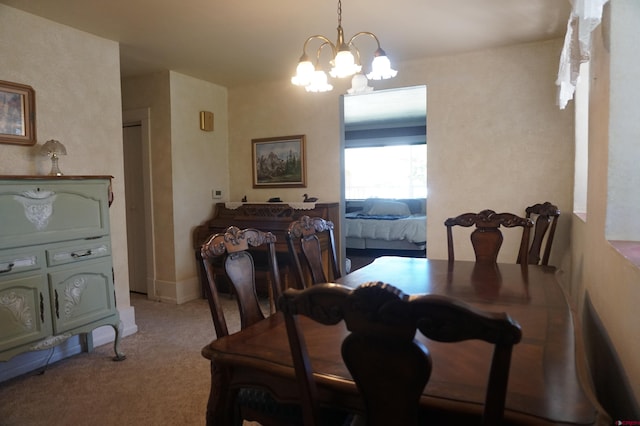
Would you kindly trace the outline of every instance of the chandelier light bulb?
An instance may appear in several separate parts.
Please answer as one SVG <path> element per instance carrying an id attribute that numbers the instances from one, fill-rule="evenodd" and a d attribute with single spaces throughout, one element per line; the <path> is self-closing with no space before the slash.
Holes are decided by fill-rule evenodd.
<path id="1" fill-rule="evenodd" d="M 296 75 L 292 77 L 291 81 L 295 85 L 303 86 L 307 86 L 311 82 L 315 69 L 312 63 L 308 60 L 304 61 L 300 61 L 296 69 Z"/>
<path id="2" fill-rule="evenodd" d="M 333 86 L 327 82 L 327 76 L 325 72 L 321 70 L 317 70 L 313 73 L 310 84 L 308 84 L 305 88 L 307 92 L 322 92 L 331 91 L 333 88 Z"/>
<path id="3" fill-rule="evenodd" d="M 371 80 L 379 80 L 392 78 L 397 75 L 397 70 L 392 69 L 389 59 L 385 54 L 380 56 L 375 56 L 372 62 L 372 70 L 368 75 L 367 73 L 367 78 Z"/>
<path id="4" fill-rule="evenodd" d="M 346 91 L 349 94 L 357 94 L 371 92 L 374 88 L 368 85 L 368 80 L 362 73 L 358 73 L 353 76 L 352 81 L 352 87 Z"/>
<path id="5" fill-rule="evenodd" d="M 335 56 L 334 63 L 334 67 L 330 70 L 330 75 L 335 78 L 343 78 L 351 76 L 361 71 L 361 66 L 355 63 L 355 59 L 352 53 L 348 50 L 342 50 Z"/>

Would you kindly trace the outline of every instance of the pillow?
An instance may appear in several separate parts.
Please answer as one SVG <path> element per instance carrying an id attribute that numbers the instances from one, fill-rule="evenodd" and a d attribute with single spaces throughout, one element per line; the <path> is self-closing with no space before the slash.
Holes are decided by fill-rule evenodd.
<path id="1" fill-rule="evenodd" d="M 374 200 L 370 208 L 366 213 L 369 215 L 388 216 L 386 215 L 397 216 L 409 216 L 411 213 L 409 208 L 407 204 L 401 202 L 388 200 Z"/>

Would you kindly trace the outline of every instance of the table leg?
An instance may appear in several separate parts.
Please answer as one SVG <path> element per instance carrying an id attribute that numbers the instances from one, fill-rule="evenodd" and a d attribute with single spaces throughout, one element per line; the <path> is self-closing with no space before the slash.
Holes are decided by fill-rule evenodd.
<path id="1" fill-rule="evenodd" d="M 230 379 L 230 375 L 228 370 L 222 366 L 218 365 L 213 361 L 211 361 L 211 388 L 207 406 L 206 421 L 207 426 L 212 426 L 227 425 L 231 424 L 232 418 L 231 400 L 229 391 Z"/>

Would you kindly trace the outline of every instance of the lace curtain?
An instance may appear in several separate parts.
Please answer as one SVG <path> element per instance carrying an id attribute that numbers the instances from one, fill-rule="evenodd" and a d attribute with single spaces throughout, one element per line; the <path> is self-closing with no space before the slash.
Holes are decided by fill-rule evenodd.
<path id="1" fill-rule="evenodd" d="M 558 87 L 558 104 L 561 110 L 565 108 L 569 100 L 573 99 L 581 63 L 589 61 L 591 48 L 591 32 L 601 23 L 603 7 L 609 0 L 569 0 L 572 5 L 572 11 L 569 18 L 563 47 L 560 58 L 558 77 L 556 83 Z"/>

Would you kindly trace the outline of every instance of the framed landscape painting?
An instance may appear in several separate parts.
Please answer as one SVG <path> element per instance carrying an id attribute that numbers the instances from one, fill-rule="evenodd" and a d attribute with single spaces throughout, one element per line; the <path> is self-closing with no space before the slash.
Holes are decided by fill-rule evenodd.
<path id="1" fill-rule="evenodd" d="M 35 112 L 35 91 L 30 86 L 4 81 L 0 81 L 0 143 L 4 143 L 26 145 L 34 145 L 36 141 Z"/>
<path id="2" fill-rule="evenodd" d="M 305 135 L 290 136 L 256 139 L 252 139 L 252 156 L 253 188 L 294 187 L 306 187 L 305 140 Z"/>

